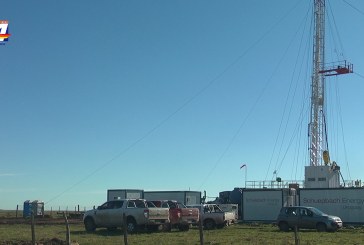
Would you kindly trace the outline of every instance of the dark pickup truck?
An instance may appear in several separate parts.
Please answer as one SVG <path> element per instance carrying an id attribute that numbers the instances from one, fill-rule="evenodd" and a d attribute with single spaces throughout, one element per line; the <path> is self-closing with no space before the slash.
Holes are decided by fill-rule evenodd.
<path id="1" fill-rule="evenodd" d="M 157 207 L 165 208 L 169 208 L 169 215 L 170 223 L 164 225 L 165 229 L 165 230 L 169 231 L 173 228 L 176 228 L 182 231 L 188 231 L 191 225 L 196 225 L 199 220 L 199 210 L 196 208 L 189 208 L 187 207 L 183 204 L 173 200 L 153 200 L 152 203 Z"/>

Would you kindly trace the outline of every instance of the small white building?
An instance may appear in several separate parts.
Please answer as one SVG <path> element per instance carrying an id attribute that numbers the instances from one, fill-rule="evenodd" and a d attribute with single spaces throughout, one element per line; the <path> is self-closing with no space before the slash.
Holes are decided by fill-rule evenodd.
<path id="1" fill-rule="evenodd" d="M 330 166 L 326 165 L 323 165 L 319 166 L 306 166 L 305 169 L 305 188 L 339 188 L 340 186 L 340 174 L 339 170 L 340 168 L 336 165 Z"/>

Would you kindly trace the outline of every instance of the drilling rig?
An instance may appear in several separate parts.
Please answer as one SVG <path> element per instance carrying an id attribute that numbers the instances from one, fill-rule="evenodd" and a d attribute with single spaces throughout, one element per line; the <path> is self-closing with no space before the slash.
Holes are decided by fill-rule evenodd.
<path id="1" fill-rule="evenodd" d="M 331 162 L 329 153 L 327 135 L 325 113 L 326 115 L 325 94 L 325 77 L 332 76 L 336 76 L 351 73 L 353 72 L 353 65 L 345 61 L 340 61 L 327 65 L 325 62 L 325 0 L 314 0 L 314 18 L 313 51 L 313 70 L 311 86 L 311 111 L 309 127 L 309 153 L 310 165 L 305 167 L 305 188 L 335 188 L 340 187 L 340 176 L 342 177 L 339 166 L 335 161 Z"/>

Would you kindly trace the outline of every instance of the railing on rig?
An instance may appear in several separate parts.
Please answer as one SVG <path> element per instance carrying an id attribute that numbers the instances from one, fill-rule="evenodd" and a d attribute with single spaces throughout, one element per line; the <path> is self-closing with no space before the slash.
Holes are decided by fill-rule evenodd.
<path id="1" fill-rule="evenodd" d="M 271 181 L 247 181 L 245 182 L 246 186 L 246 188 L 251 188 L 255 189 L 262 188 L 260 189 L 268 188 L 266 189 L 281 188 L 289 188 L 291 184 L 302 188 L 304 185 L 304 181 L 281 181 L 273 180 Z"/>
<path id="2" fill-rule="evenodd" d="M 303 179 L 302 181 L 292 181 L 294 180 L 282 181 L 272 180 L 270 181 L 246 181 L 245 184 L 245 188 L 256 189 L 264 189 L 285 188 L 289 188 L 293 186 L 296 188 L 303 188 L 305 187 Z M 357 188 L 364 187 L 364 182 L 363 184 L 361 180 L 345 180 L 340 186 L 344 188 Z"/>

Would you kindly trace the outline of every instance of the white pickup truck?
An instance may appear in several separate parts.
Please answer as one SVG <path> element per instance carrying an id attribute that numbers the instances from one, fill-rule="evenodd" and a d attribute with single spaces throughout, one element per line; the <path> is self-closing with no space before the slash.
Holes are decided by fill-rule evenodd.
<path id="1" fill-rule="evenodd" d="M 234 212 L 225 212 L 220 209 L 216 204 L 199 204 L 195 205 L 188 205 L 188 207 L 191 207 L 198 208 L 200 212 L 201 217 L 200 218 L 203 223 L 204 228 L 207 229 L 222 228 L 225 226 L 227 226 L 236 222 L 235 216 Z"/>
<path id="2" fill-rule="evenodd" d="M 156 229 L 160 226 L 170 222 L 169 219 L 169 208 L 156 208 L 155 206 L 151 207 L 151 204 L 147 204 L 146 200 L 142 199 L 125 199 L 123 200 L 117 200 L 109 201 L 100 206 L 96 209 L 90 210 L 85 212 L 83 219 L 86 231 L 93 231 L 97 228 L 103 227 L 111 230 L 119 227 L 123 227 L 123 215 L 125 212 L 127 232 L 131 233 L 135 232 L 142 227 Z"/>

